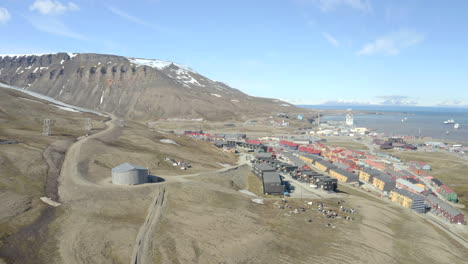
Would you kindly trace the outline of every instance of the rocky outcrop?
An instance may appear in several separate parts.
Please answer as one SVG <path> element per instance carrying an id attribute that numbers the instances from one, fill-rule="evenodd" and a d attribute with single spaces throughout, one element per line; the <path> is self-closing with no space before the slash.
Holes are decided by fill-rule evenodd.
<path id="1" fill-rule="evenodd" d="M 100 111 L 112 113 L 118 116 L 138 120 L 155 120 L 161 118 L 203 118 L 207 120 L 243 120 L 254 114 L 267 114 L 292 110 L 293 106 L 277 100 L 249 96 L 220 82 L 213 81 L 182 65 L 164 61 L 129 58 L 114 55 L 57 53 L 40 55 L 0 55 L 0 82 L 20 87 L 46 95 L 69 104 Z"/>

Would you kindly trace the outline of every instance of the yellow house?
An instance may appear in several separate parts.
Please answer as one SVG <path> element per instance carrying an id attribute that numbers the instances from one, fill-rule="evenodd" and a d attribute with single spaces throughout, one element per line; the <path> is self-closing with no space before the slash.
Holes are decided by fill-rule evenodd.
<path id="1" fill-rule="evenodd" d="M 390 200 L 406 208 L 411 208 L 412 204 L 412 199 L 397 192 L 393 191 L 392 191 L 390 195 Z"/>
<path id="2" fill-rule="evenodd" d="M 312 164 L 314 164 L 314 160 L 308 157 L 301 155 L 300 154 L 299 159 L 300 159 L 307 163 Z"/>
<path id="3" fill-rule="evenodd" d="M 357 181 L 358 179 L 357 175 L 355 175 L 347 171 L 337 168 L 332 168 L 334 169 L 330 169 L 329 173 L 331 177 L 333 177 L 337 179 L 338 181 L 346 183 L 348 182 Z"/>
<path id="4" fill-rule="evenodd" d="M 380 174 L 380 172 L 374 169 L 367 168 L 363 168 L 365 169 L 359 171 L 358 176 L 359 174 L 359 179 L 364 182 L 370 183 L 374 183 L 373 182 L 374 177 Z"/>
<path id="5" fill-rule="evenodd" d="M 395 181 L 392 181 L 390 176 L 389 176 L 381 174 L 375 176 L 373 180 L 373 185 L 378 189 L 381 191 L 385 191 L 388 192 L 395 188 Z"/>
<path id="6" fill-rule="evenodd" d="M 315 166 L 320 170 L 324 172 L 326 172 L 328 169 L 329 168 L 324 165 L 318 162 L 314 164 L 316 165 Z"/>
<path id="7" fill-rule="evenodd" d="M 371 174 L 365 171 L 361 170 L 360 172 L 359 170 L 359 179 L 362 181 L 367 182 L 371 182 L 372 179 Z"/>
<path id="8" fill-rule="evenodd" d="M 414 185 L 421 187 L 424 191 L 426 189 L 425 185 L 421 184 L 422 183 L 418 183 Z"/>
<path id="9" fill-rule="evenodd" d="M 409 208 L 419 213 L 424 213 L 425 211 L 425 200 L 424 196 L 418 195 L 415 194 L 403 189 L 394 189 L 390 194 L 390 199 L 394 202 L 406 208 Z"/>

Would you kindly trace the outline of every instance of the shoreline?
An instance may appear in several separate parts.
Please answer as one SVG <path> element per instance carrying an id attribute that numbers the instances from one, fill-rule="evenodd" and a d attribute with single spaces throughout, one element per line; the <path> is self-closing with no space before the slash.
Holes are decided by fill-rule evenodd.
<path id="1" fill-rule="evenodd" d="M 454 139 L 446 138 L 446 139 L 435 137 L 427 136 L 423 136 L 413 135 L 409 134 L 395 133 L 394 137 L 409 137 L 413 140 L 433 141 L 442 142 L 448 144 L 459 144 L 463 145 L 468 146 L 468 140 Z M 353 114 L 364 115 L 382 115 L 386 116 L 391 115 L 405 115 L 403 116 L 409 115 L 405 113 L 401 112 L 384 112 L 380 113 L 378 112 L 358 111 L 353 111 L 352 110 Z M 320 118 L 333 117 L 344 117 L 345 112 L 324 112 L 326 113 L 321 112 Z M 392 136 L 387 132 L 385 132 L 380 129 L 373 126 L 364 125 L 361 127 L 365 127 L 373 132 L 385 134 L 389 137 Z M 416 114 L 412 114 L 413 117 Z M 314 122 L 316 119 L 314 117 Z M 325 122 L 329 121 L 322 121 Z M 342 110 L 345 111 L 347 110 Z"/>

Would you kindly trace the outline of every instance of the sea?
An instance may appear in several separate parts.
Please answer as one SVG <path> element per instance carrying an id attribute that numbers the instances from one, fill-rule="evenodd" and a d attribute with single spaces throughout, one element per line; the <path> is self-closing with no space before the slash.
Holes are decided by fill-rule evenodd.
<path id="1" fill-rule="evenodd" d="M 391 136 L 413 136 L 430 137 L 434 139 L 468 143 L 468 108 L 429 107 L 401 106 L 390 106 L 368 105 L 364 106 L 348 105 L 300 105 L 299 107 L 319 109 L 336 110 L 344 110 L 351 109 L 354 111 L 366 111 L 369 113 L 361 114 L 354 114 L 354 122 L 356 127 L 365 127 L 380 133 L 385 133 Z M 320 121 L 345 121 L 345 115 L 338 116 L 325 116 Z M 455 129 L 453 124 L 444 124 L 444 120 L 452 119 L 461 126 L 459 129 Z"/>

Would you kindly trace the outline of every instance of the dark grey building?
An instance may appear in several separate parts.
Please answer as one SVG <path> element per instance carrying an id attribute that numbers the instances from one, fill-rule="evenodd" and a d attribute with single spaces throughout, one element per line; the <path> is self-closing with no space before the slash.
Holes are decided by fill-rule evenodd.
<path id="1" fill-rule="evenodd" d="M 263 175 L 263 190 L 265 194 L 279 195 L 283 195 L 284 193 L 284 186 L 281 179 L 280 175 L 276 172 L 264 172 Z"/>
<path id="2" fill-rule="evenodd" d="M 254 163 L 252 169 L 254 173 L 258 178 L 262 180 L 263 178 L 263 174 L 266 172 L 276 172 L 276 169 L 270 165 L 266 163 Z"/>

